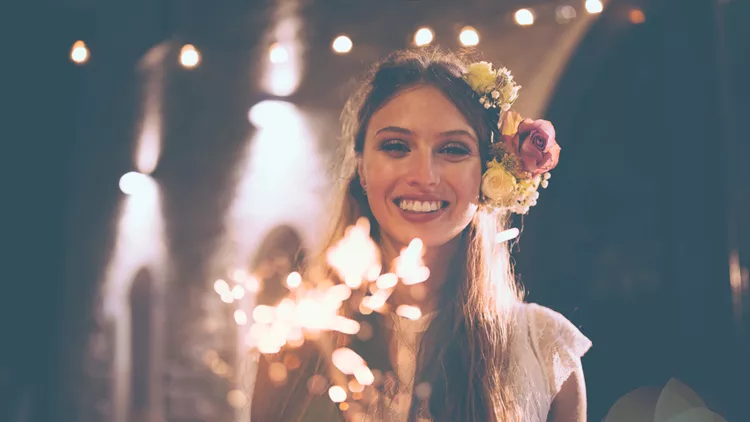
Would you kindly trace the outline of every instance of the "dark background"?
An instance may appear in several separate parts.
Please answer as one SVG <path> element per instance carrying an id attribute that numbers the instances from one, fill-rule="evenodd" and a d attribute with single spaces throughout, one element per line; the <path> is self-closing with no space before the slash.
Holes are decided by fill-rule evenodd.
<path id="1" fill-rule="evenodd" d="M 750 420 L 747 399 L 750 395 L 750 296 L 744 291 L 744 312 L 739 318 L 733 314 L 728 262 L 731 251 L 738 251 L 744 269 L 750 259 L 750 193 L 747 160 L 749 140 L 745 124 L 750 115 L 750 41 L 748 1 L 640 1 L 648 19 L 641 25 L 627 25 L 616 15 L 625 1 L 613 1 L 580 44 L 556 90 L 545 117 L 554 121 L 566 156 L 542 202 L 528 217 L 517 256 L 517 270 L 527 287 L 530 300 L 555 308 L 572 320 L 595 344 L 584 360 L 588 386 L 590 420 L 601 420 L 617 398 L 639 386 L 661 386 L 673 376 L 694 388 L 714 411 L 733 421 Z M 71 236 L 103 237 L 110 228 L 119 191 L 111 189 L 80 204 L 81 167 L 103 176 L 87 183 L 114 185 L 129 165 L 135 93 L 116 81 L 131 78 L 136 62 L 149 47 L 163 39 L 205 38 L 203 60 L 257 44 L 262 25 L 221 26 L 239 6 L 233 2 L 191 8 L 164 1 L 123 3 L 87 1 L 12 5 L 2 12 L 6 48 L 2 65 L 4 218 L 2 232 L 4 242 L 0 379 L 0 421 L 76 421 L 68 399 L 81 384 L 77 370 L 96 284 L 97 264 L 80 280 L 65 278 Z M 98 56 L 85 66 L 75 66 L 67 57 L 72 42 L 83 38 Z M 89 213 L 93 222 L 87 227 L 70 227 L 70 213 Z M 382 50 L 398 48 L 390 30 L 382 30 Z M 265 2 L 256 2 L 248 16 L 262 24 Z M 105 260 L 107 249 L 86 250 L 94 264 Z M 421 1 L 423 7 L 440 8 L 445 2 Z M 179 154 L 179 147 L 167 145 L 164 155 Z M 382 7 L 397 11 L 401 2 L 390 1 Z M 241 42 L 231 35 L 242 28 L 247 32 Z M 347 20 L 347 8 L 329 18 Z M 313 15 L 326 15 L 326 5 L 322 2 Z M 86 160 L 90 157 L 109 156 L 111 161 Z"/>

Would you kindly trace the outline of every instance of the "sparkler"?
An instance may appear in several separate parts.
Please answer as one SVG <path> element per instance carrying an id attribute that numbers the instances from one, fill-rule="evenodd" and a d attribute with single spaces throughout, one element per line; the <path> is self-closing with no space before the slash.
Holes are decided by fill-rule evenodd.
<path id="1" fill-rule="evenodd" d="M 253 309 L 247 345 L 264 354 L 278 354 L 284 347 L 295 348 L 312 339 L 331 365 L 341 372 L 330 374 L 332 386 L 328 390 L 329 398 L 343 409 L 348 407 L 347 398 L 362 398 L 364 389 L 375 382 L 376 376 L 362 357 L 348 347 L 335 348 L 325 334 L 336 332 L 366 339 L 371 336 L 371 327 L 363 327 L 356 321 L 345 316 L 345 305 L 365 315 L 374 312 L 386 313 L 392 311 L 386 302 L 399 283 L 413 288 L 428 279 L 430 272 L 423 262 L 424 246 L 420 239 L 414 239 L 392 263 L 393 272 L 383 272 L 380 250 L 370 236 L 370 225 L 367 219 L 361 218 L 354 225 L 347 228 L 342 239 L 327 251 L 326 258 L 328 264 L 341 282 L 336 284 L 330 280 L 306 280 L 297 272 L 290 273 L 285 280 L 289 293 L 274 306 L 258 305 Z M 214 289 L 225 303 L 235 303 L 247 293 L 254 294 L 259 290 L 258 280 L 243 271 L 236 271 L 232 278 L 238 283 L 232 287 L 225 279 L 214 282 Z M 420 308 L 413 305 L 399 305 L 394 312 L 398 315 L 415 321 L 423 315 Z M 274 362 L 269 368 L 269 377 L 282 382 L 290 369 L 286 363 Z M 237 309 L 234 314 L 235 322 L 241 326 L 248 324 L 250 319 L 243 309 Z M 308 383 L 316 384 L 318 390 L 321 379 L 310 379 Z"/>

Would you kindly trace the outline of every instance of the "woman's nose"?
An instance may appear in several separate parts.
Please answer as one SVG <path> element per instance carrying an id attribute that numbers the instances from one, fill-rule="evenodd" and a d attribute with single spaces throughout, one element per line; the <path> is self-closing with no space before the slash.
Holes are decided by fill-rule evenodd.
<path id="1" fill-rule="evenodd" d="M 432 154 L 415 154 L 411 163 L 411 167 L 409 170 L 408 184 L 415 186 L 419 186 L 426 187 L 439 185 L 440 179 L 440 174 L 437 164 L 433 158 Z"/>

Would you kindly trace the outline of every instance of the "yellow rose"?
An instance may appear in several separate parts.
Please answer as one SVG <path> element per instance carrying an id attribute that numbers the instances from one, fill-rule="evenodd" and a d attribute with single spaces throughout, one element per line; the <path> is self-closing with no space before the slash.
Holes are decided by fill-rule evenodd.
<path id="1" fill-rule="evenodd" d="M 467 82 L 472 89 L 476 92 L 482 94 L 488 93 L 494 89 L 496 85 L 496 78 L 497 76 L 490 63 L 486 62 L 478 62 L 470 65 L 465 76 Z"/>
<path id="2" fill-rule="evenodd" d="M 519 113 L 513 110 L 509 110 L 509 111 L 505 113 L 501 122 L 500 121 L 501 129 L 501 134 L 503 135 L 513 137 L 517 132 L 520 124 L 523 118 Z"/>
<path id="3" fill-rule="evenodd" d="M 493 160 L 489 165 L 482 178 L 481 190 L 485 197 L 492 201 L 506 206 L 511 203 L 516 185 L 516 180 L 514 176 L 503 168 L 497 161 Z"/>

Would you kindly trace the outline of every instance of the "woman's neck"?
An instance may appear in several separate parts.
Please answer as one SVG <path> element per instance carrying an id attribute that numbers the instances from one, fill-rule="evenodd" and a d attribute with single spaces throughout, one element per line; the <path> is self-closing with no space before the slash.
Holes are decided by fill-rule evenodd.
<path id="1" fill-rule="evenodd" d="M 437 309 L 440 291 L 447 279 L 454 256 L 460 244 L 460 236 L 439 247 L 430 247 L 426 248 L 423 258 L 424 265 L 430 270 L 429 278 L 423 283 L 426 293 L 423 299 L 419 301 L 414 298 L 411 290 L 412 286 L 406 286 L 399 283 L 391 296 L 391 303 L 396 307 L 403 304 L 407 305 L 418 306 L 424 315 Z M 383 266 L 386 271 L 391 271 L 393 262 L 407 245 L 402 245 L 384 235 L 380 242 L 380 246 L 383 260 Z"/>

